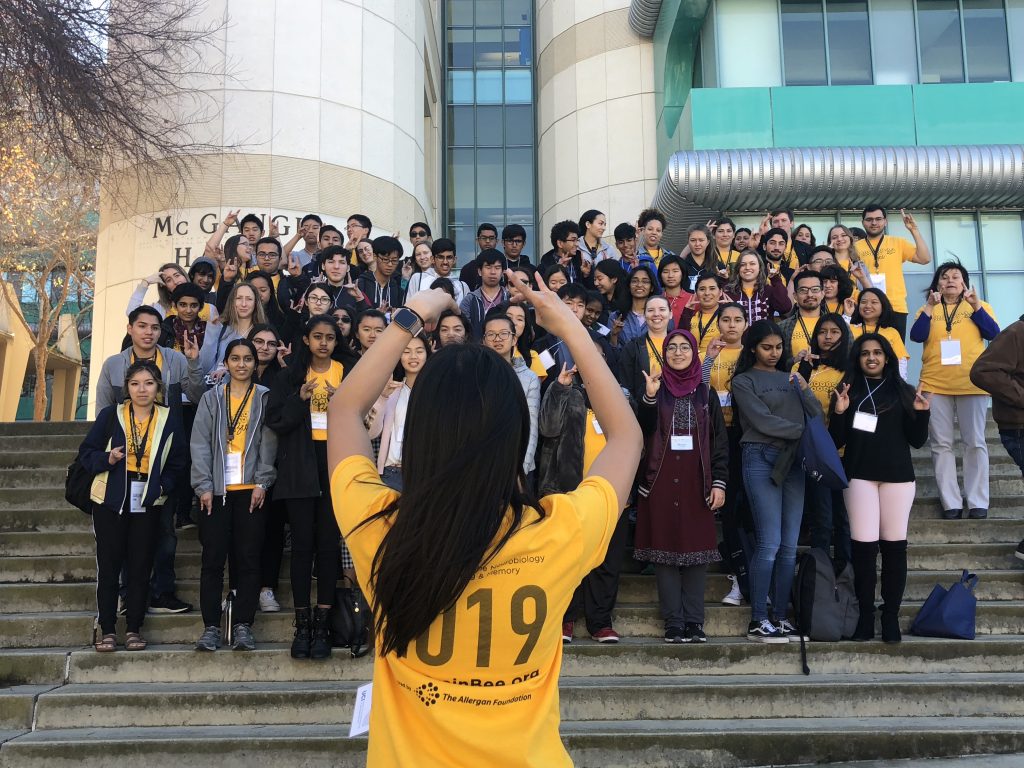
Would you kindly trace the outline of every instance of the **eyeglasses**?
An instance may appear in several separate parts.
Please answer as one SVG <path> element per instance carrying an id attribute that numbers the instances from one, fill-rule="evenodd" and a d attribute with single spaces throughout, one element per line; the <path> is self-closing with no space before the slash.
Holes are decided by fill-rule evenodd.
<path id="1" fill-rule="evenodd" d="M 501 332 L 487 332 L 483 334 L 483 339 L 490 341 L 504 341 L 509 339 L 513 335 L 511 331 L 503 331 Z"/>
<path id="2" fill-rule="evenodd" d="M 807 288 L 809 287 L 802 287 L 797 289 L 796 289 L 795 293 L 804 295 L 809 294 L 816 294 L 821 293 L 822 289 L 819 287 Z"/>
<path id="3" fill-rule="evenodd" d="M 692 347 L 688 344 L 669 344 L 665 349 L 666 354 L 676 354 L 684 352 L 688 352 L 692 351 Z"/>
<path id="4" fill-rule="evenodd" d="M 380 263 L 389 264 L 395 264 L 399 261 L 397 257 L 381 256 L 376 256 L 376 261 Z"/>
<path id="5" fill-rule="evenodd" d="M 331 299 L 329 297 L 313 295 L 307 296 L 307 303 L 325 304 L 330 303 Z"/>
<path id="6" fill-rule="evenodd" d="M 429 236 L 427 232 L 423 230 L 416 230 L 410 232 L 410 237 L 424 237 Z"/>
<path id="7" fill-rule="evenodd" d="M 271 341 L 260 339 L 254 339 L 253 342 L 254 346 L 259 347 L 277 348 L 280 344 L 276 341 Z"/>
<path id="8" fill-rule="evenodd" d="M 506 243 L 513 245 L 523 245 L 526 241 L 522 238 L 515 237 L 517 238 L 507 238 L 502 241 Z"/>
<path id="9" fill-rule="evenodd" d="M 453 254 L 439 254 L 433 257 L 439 261 L 449 262 L 447 261 L 455 262 L 457 257 Z"/>
<path id="10" fill-rule="evenodd" d="M 257 257 L 277 257 L 278 253 L 276 251 L 270 252 L 272 251 L 257 251 L 256 254 Z"/>

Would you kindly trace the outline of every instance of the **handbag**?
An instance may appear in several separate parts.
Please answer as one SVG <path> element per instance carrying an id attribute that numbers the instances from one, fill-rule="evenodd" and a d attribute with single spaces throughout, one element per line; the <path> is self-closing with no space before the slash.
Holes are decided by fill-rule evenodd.
<path id="1" fill-rule="evenodd" d="M 799 442 L 796 453 L 796 460 L 800 463 L 809 479 L 833 490 L 842 490 L 848 488 L 848 480 L 836 446 L 821 415 L 808 413 L 803 401 L 803 397 L 798 387 L 794 384 L 796 396 L 800 399 L 804 415 L 804 430 Z"/>
<path id="2" fill-rule="evenodd" d="M 333 648 L 349 648 L 352 657 L 357 658 L 366 655 L 370 649 L 369 641 L 371 614 L 369 607 L 359 587 L 355 585 L 351 587 L 341 586 L 336 588 L 334 605 L 329 612 L 328 618 Z"/>
<path id="3" fill-rule="evenodd" d="M 974 592 L 979 577 L 964 570 L 959 581 L 947 589 L 937 583 L 919 611 L 911 626 L 911 633 L 920 636 L 974 640 L 976 635 L 976 619 L 977 599 Z"/>
<path id="4" fill-rule="evenodd" d="M 92 514 L 91 486 L 97 476 L 84 467 L 77 456 L 67 468 L 65 482 L 65 498 L 68 503 L 87 514 Z M 106 431 L 109 433 L 115 416 L 116 408 L 112 408 L 108 419 Z"/>

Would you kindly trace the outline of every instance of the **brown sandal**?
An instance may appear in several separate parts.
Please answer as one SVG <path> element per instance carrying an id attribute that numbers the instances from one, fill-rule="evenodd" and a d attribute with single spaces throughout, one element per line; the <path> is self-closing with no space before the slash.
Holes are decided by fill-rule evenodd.
<path id="1" fill-rule="evenodd" d="M 142 637 L 140 633 L 132 632 L 126 633 L 125 644 L 126 651 L 139 651 L 144 650 L 147 646 L 147 642 Z"/>
<path id="2" fill-rule="evenodd" d="M 117 646 L 116 635 L 112 634 L 108 634 L 102 636 L 99 640 L 94 643 L 94 648 L 96 652 L 107 653 L 117 651 Z"/>

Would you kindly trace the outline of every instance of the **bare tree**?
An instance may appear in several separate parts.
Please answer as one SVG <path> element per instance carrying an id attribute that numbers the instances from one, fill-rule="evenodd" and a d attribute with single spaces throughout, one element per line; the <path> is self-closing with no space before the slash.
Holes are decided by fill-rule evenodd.
<path id="1" fill-rule="evenodd" d="M 136 175 L 163 174 L 182 179 L 190 157 L 224 149 L 201 141 L 202 127 L 220 112 L 216 104 L 195 84 L 223 78 L 221 41 L 224 19 L 203 18 L 204 0 L 3 0 L 0 4 L 0 134 L 0 146 L 22 145 L 28 135 L 47 157 L 62 158 L 78 173 L 103 182 L 108 193 L 113 170 L 128 169 L 136 186 Z"/>

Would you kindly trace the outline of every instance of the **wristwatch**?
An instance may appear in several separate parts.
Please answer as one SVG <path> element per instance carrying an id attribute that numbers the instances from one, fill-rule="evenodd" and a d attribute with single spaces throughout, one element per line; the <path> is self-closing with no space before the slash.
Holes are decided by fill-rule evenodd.
<path id="1" fill-rule="evenodd" d="M 402 307 L 394 313 L 392 323 L 400 327 L 415 337 L 422 331 L 424 324 L 422 318 L 413 310 L 406 307 Z"/>

